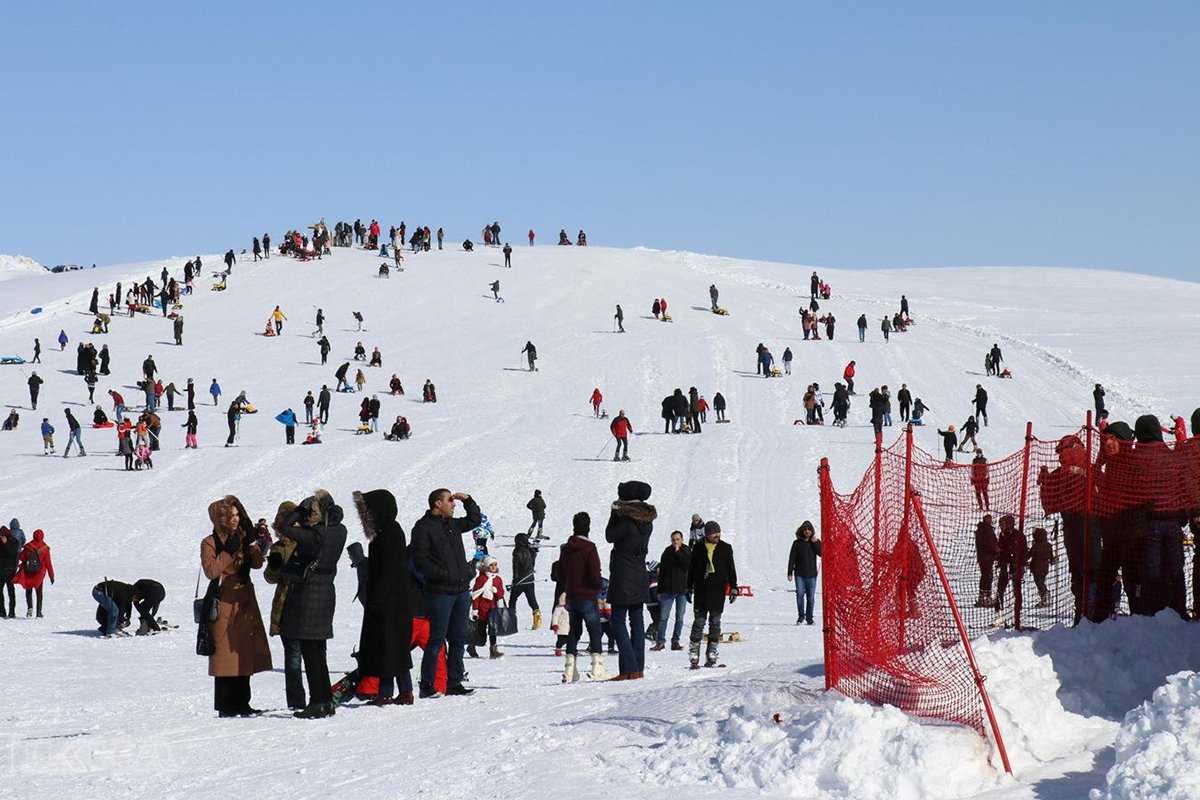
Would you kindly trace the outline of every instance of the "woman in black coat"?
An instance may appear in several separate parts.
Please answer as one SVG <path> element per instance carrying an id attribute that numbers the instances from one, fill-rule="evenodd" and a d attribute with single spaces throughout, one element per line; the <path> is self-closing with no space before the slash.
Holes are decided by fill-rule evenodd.
<path id="1" fill-rule="evenodd" d="M 373 705 L 410 705 L 414 702 L 411 678 L 412 615 L 410 579 L 407 564 L 407 544 L 404 530 L 397 521 L 397 503 L 392 493 L 386 490 L 375 490 L 366 493 L 354 492 L 353 498 L 368 541 L 367 580 L 363 600 L 365 608 L 359 643 L 359 666 L 363 675 L 379 676 L 379 690 Z M 399 682 L 399 694 L 393 697 L 395 682 Z"/>
<path id="2" fill-rule="evenodd" d="M 672 425 L 675 418 L 674 411 L 674 400 L 673 395 L 668 395 L 662 400 L 661 407 L 661 415 L 664 420 L 664 433 L 670 433 L 672 430 Z"/>
<path id="3" fill-rule="evenodd" d="M 614 680 L 640 679 L 644 676 L 645 644 L 643 608 L 649 596 L 645 562 L 654 521 L 658 515 L 656 509 L 646 501 L 651 493 L 651 486 L 639 481 L 628 481 L 618 485 L 618 500 L 613 503 L 609 521 L 606 527 L 606 540 L 613 545 L 610 555 L 608 601 L 612 610 L 611 624 L 619 653 L 619 673 Z"/>
<path id="4" fill-rule="evenodd" d="M 336 566 L 346 542 L 347 532 L 342 522 L 343 512 L 326 490 L 318 490 L 314 495 L 304 500 L 286 525 L 288 537 L 297 542 L 297 549 L 302 558 L 312 560 L 304 580 L 292 584 L 284 605 L 280 621 L 280 636 L 300 642 L 309 691 L 309 705 L 294 715 L 301 718 L 318 718 L 333 715 L 336 709 L 332 696 L 326 656 L 326 640 L 333 638 L 333 619 L 336 602 L 334 583 Z"/>
<path id="5" fill-rule="evenodd" d="M 724 413 L 726 408 L 726 403 L 725 399 L 721 393 L 717 392 L 714 396 L 712 406 L 716 413 L 717 421 L 721 422 L 725 421 L 725 417 Z"/>

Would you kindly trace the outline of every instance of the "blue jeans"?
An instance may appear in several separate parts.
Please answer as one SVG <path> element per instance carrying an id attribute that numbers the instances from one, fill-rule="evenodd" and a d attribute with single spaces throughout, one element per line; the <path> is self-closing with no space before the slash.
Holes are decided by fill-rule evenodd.
<path id="1" fill-rule="evenodd" d="M 71 447 L 73 443 L 77 445 L 81 454 L 85 452 L 81 438 L 81 429 L 77 428 L 70 431 L 67 445 L 64 451 L 64 455 L 70 452 Z"/>
<path id="2" fill-rule="evenodd" d="M 865 334 L 866 328 L 859 328 L 858 330 L 859 338 L 860 342 L 865 342 Z"/>
<path id="3" fill-rule="evenodd" d="M 105 626 L 103 632 L 106 636 L 114 634 L 118 630 L 120 619 L 120 613 L 117 605 L 111 597 L 107 596 L 102 588 L 97 587 L 93 589 L 92 595 L 94 600 L 106 611 L 107 617 Z"/>
<path id="4" fill-rule="evenodd" d="M 114 409 L 115 419 L 115 423 L 119 424 L 123 421 L 125 410 L 125 406 L 122 404 L 117 404 Z"/>
<path id="5" fill-rule="evenodd" d="M 612 610 L 611 626 L 619 654 L 619 673 L 644 672 L 645 654 L 644 615 L 644 605 L 640 604 L 630 606 L 613 604 Z"/>
<path id="6" fill-rule="evenodd" d="M 1149 524 L 1149 535 L 1145 538 L 1142 572 L 1140 577 L 1142 598 L 1149 598 L 1149 613 L 1154 613 L 1173 605 L 1173 586 L 1177 583 L 1182 587 L 1183 575 L 1183 538 L 1181 526 L 1176 522 L 1166 519 L 1150 519 Z"/>
<path id="7" fill-rule="evenodd" d="M 288 708 L 301 709 L 307 706 L 305 688 L 303 680 L 303 667 L 300 640 L 281 637 L 284 650 L 285 691 Z"/>
<path id="8" fill-rule="evenodd" d="M 813 622 L 813 616 L 815 603 L 814 599 L 817 580 L 816 576 L 808 578 L 796 575 L 795 581 L 798 618 L 804 618 L 807 623 Z"/>
<path id="9" fill-rule="evenodd" d="M 566 603 L 570 621 L 566 652 L 572 655 L 577 654 L 578 641 L 586 625 L 589 639 L 587 653 L 602 653 L 601 630 L 601 624 L 598 604 L 598 600 L 574 600 Z"/>
<path id="10" fill-rule="evenodd" d="M 379 677 L 379 689 L 378 696 L 386 698 L 394 697 L 395 692 L 396 676 L 387 675 Z M 399 687 L 400 692 L 411 694 L 413 690 L 410 670 L 403 670 L 398 677 Z"/>
<path id="11" fill-rule="evenodd" d="M 671 640 L 674 644 L 679 642 L 685 622 L 684 616 L 687 602 L 686 595 L 682 593 L 660 593 L 658 597 L 660 610 L 660 616 L 657 631 L 657 642 L 662 645 L 666 640 L 666 629 L 674 608 L 675 620 Z"/>
<path id="12" fill-rule="evenodd" d="M 447 644 L 447 658 L 448 689 L 462 684 L 465 671 L 463 658 L 467 639 L 468 620 L 471 603 L 470 593 L 465 591 L 457 594 L 441 594 L 429 593 L 425 596 L 430 628 L 429 642 L 424 649 L 421 665 L 420 684 L 429 690 L 434 684 L 438 654 L 443 644 Z"/>

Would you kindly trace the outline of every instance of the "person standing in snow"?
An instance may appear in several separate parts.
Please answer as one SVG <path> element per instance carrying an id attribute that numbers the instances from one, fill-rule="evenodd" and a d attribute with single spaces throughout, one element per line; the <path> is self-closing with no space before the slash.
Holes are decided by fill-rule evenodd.
<path id="1" fill-rule="evenodd" d="M 992 358 L 993 369 L 998 376 L 1001 371 L 1001 364 L 1003 360 L 1001 349 L 999 348 L 998 343 L 994 343 L 991 349 L 990 354 Z"/>
<path id="2" fill-rule="evenodd" d="M 782 360 L 784 367 L 784 371 L 786 375 L 791 375 L 791 367 L 793 359 L 793 355 L 790 347 L 786 347 L 782 356 Z"/>
<path id="3" fill-rule="evenodd" d="M 975 407 L 976 414 L 983 423 L 984 427 L 988 425 L 988 419 L 986 410 L 988 399 L 988 394 L 981 384 L 977 384 L 976 392 L 973 399 L 973 403 Z"/>
<path id="4" fill-rule="evenodd" d="M 34 370 L 27 381 L 29 391 L 31 406 L 33 410 L 37 410 L 37 402 L 43 380 Z"/>
<path id="5" fill-rule="evenodd" d="M 516 534 L 515 539 L 513 557 L 513 575 L 509 603 L 515 612 L 518 599 L 525 595 L 533 614 L 532 630 L 539 630 L 543 621 L 535 592 L 535 577 L 537 548 L 531 542 L 528 534 Z"/>
<path id="6" fill-rule="evenodd" d="M 70 409 L 64 409 L 69 428 L 69 437 L 67 446 L 64 450 L 63 457 L 68 457 L 72 444 L 77 445 L 79 450 L 79 456 L 86 456 L 86 452 L 83 446 L 81 438 L 81 426 L 73 415 Z"/>
<path id="7" fill-rule="evenodd" d="M 331 393 L 327 385 L 323 385 L 318 397 L 318 405 L 320 424 L 327 424 L 329 419 L 329 413 L 331 398 Z"/>
<path id="8" fill-rule="evenodd" d="M 670 624 L 672 612 L 675 616 L 670 648 L 674 651 L 682 651 L 681 637 L 685 621 L 684 617 L 687 600 L 687 580 L 690 567 L 691 550 L 684 542 L 683 534 L 680 530 L 671 533 L 670 544 L 664 550 L 658 562 L 657 591 L 660 614 L 657 629 L 656 642 L 651 651 L 663 651 L 666 647 L 667 626 Z"/>
<path id="9" fill-rule="evenodd" d="M 1106 393 L 1101 384 L 1096 382 L 1093 392 L 1096 419 L 1099 420 L 1105 413 L 1106 409 L 1104 399 Z"/>
<path id="10" fill-rule="evenodd" d="M 278 304 L 274 309 L 271 315 L 274 325 L 276 335 L 280 335 L 282 331 L 283 323 L 287 318 Z"/>
<path id="11" fill-rule="evenodd" d="M 807 519 L 795 531 L 795 540 L 792 544 L 787 565 L 787 576 L 789 581 L 794 581 L 798 614 L 796 625 L 804 624 L 814 625 L 815 590 L 818 574 L 817 562 L 822 553 L 821 541 L 815 537 L 814 525 Z"/>
<path id="12" fill-rule="evenodd" d="M 708 627 L 708 642 L 706 650 L 705 667 L 714 667 L 718 665 L 722 615 L 728 593 L 732 602 L 736 599 L 737 577 L 732 547 L 721 539 L 721 526 L 713 519 L 705 523 L 705 539 L 693 548 L 688 577 L 688 595 L 692 598 L 694 613 L 689 646 L 689 661 L 692 669 L 699 669 L 700 649 L 706 623 Z"/>
<path id="13" fill-rule="evenodd" d="M 7 526 L 0 525 L 0 618 L 14 618 L 16 607 L 14 581 L 16 577 L 22 545 L 11 533 Z M 6 590 L 8 598 L 8 610 L 6 610 L 3 594 Z"/>
<path id="14" fill-rule="evenodd" d="M 528 369 L 530 371 L 536 371 L 537 369 L 535 365 L 537 354 L 536 347 L 528 340 L 521 353 L 527 355 Z"/>
<path id="15" fill-rule="evenodd" d="M 725 422 L 726 400 L 721 392 L 717 392 L 714 396 L 712 407 L 716 414 L 716 422 Z"/>
<path id="16" fill-rule="evenodd" d="M 975 437 L 978 429 L 977 423 L 973 415 L 969 415 L 967 419 L 963 424 L 962 429 L 963 436 L 957 448 L 957 452 L 962 452 L 967 446 L 969 442 L 972 450 L 978 449 L 978 444 Z"/>
<path id="17" fill-rule="evenodd" d="M 499 302 L 500 281 L 497 279 L 490 284 L 489 287 L 493 294 L 495 300 Z"/>
<path id="18" fill-rule="evenodd" d="M 864 312 L 857 320 L 857 328 L 860 342 L 865 342 L 865 336 L 868 325 L 866 315 Z"/>
<path id="19" fill-rule="evenodd" d="M 971 482 L 974 492 L 978 508 L 982 511 L 990 508 L 990 502 L 988 492 L 989 484 L 988 463 L 982 450 L 977 448 L 971 467 Z"/>
<path id="20" fill-rule="evenodd" d="M 851 360 L 844 369 L 843 376 L 843 380 L 846 382 L 847 392 L 850 396 L 856 394 L 854 390 L 854 379 L 856 372 L 856 360 Z"/>
<path id="21" fill-rule="evenodd" d="M 429 495 L 429 510 L 413 525 L 411 543 L 412 571 L 423 585 L 429 628 L 429 639 L 422 659 L 420 681 L 420 697 L 427 698 L 442 696 L 433 689 L 439 650 L 447 644 L 447 695 L 470 695 L 475 690 L 462 686 L 465 675 L 463 660 L 471 600 L 469 591 L 471 572 L 463 546 L 462 534 L 477 528 L 482 521 L 479 507 L 470 495 L 439 488 Z M 454 518 L 455 501 L 463 501 L 466 517 Z"/>
<path id="22" fill-rule="evenodd" d="M 905 383 L 902 383 L 901 387 L 897 393 L 897 399 L 899 406 L 899 411 L 900 417 L 903 422 L 908 422 L 912 403 L 912 396 Z"/>
<path id="23" fill-rule="evenodd" d="M 34 597 L 36 593 L 36 612 L 38 619 L 43 617 L 43 590 L 44 581 L 48 577 L 53 586 L 55 577 L 50 548 L 45 542 L 45 533 L 40 529 L 35 529 L 31 539 L 21 550 L 18 557 L 18 567 L 15 582 L 24 588 L 27 608 L 26 618 L 34 616 Z M 14 614 L 16 609 L 10 609 L 10 619 Z"/>
<path id="24" fill-rule="evenodd" d="M 221 389 L 215 378 L 211 381 L 209 392 L 213 399 L 214 406 L 218 405 L 220 394 L 221 396 Z"/>
<path id="25" fill-rule="evenodd" d="M 602 629 L 598 598 L 602 583 L 600 562 L 596 546 L 590 539 L 590 516 L 582 511 L 574 515 L 572 521 L 573 534 L 562 547 L 557 572 L 565 598 L 569 621 L 563 683 L 577 682 L 580 677 L 576 665 L 578 642 L 585 626 L 588 633 L 588 652 L 591 656 L 593 680 L 607 679 L 602 650 Z"/>
<path id="26" fill-rule="evenodd" d="M 625 330 L 623 326 L 623 312 L 620 304 L 616 304 L 616 312 L 614 318 L 619 332 L 623 333 Z"/>
<path id="27" fill-rule="evenodd" d="M 950 465 L 954 463 L 954 454 L 958 441 L 955 426 L 951 423 L 945 432 L 939 429 L 936 431 L 943 439 L 943 446 L 945 454 L 945 464 Z"/>
<path id="28" fill-rule="evenodd" d="M 502 251 L 504 256 L 504 266 L 507 268 L 511 268 L 511 260 L 512 248 L 509 243 L 505 243 Z"/>
<path id="29" fill-rule="evenodd" d="M 55 453 L 55 447 L 53 439 L 53 435 L 55 431 L 54 427 L 50 424 L 48 418 L 43 418 L 40 428 L 41 435 L 43 440 L 44 456 Z"/>
<path id="30" fill-rule="evenodd" d="M 710 283 L 709 292 L 711 304 L 711 309 L 715 312 L 718 308 L 718 302 L 719 292 L 715 285 Z"/>
<path id="31" fill-rule="evenodd" d="M 499 562 L 494 558 L 485 554 L 478 562 L 478 573 L 473 582 L 470 594 L 472 601 L 470 615 L 471 620 L 486 627 L 490 649 L 489 658 L 494 659 L 500 658 L 505 654 L 498 649 L 495 625 L 489 624 L 490 613 L 505 597 L 505 587 L 499 573 Z M 466 649 L 470 658 L 478 658 L 479 655 L 474 644 L 469 642 Z"/>
<path id="32" fill-rule="evenodd" d="M 613 545 L 610 555 L 608 601 L 612 608 L 612 628 L 619 652 L 619 673 L 613 680 L 642 679 L 645 659 L 644 608 L 648 595 L 645 561 L 657 511 L 648 501 L 652 487 L 641 481 L 628 481 L 618 484 L 618 498 L 613 504 L 605 533 L 607 541 Z"/>
<path id="33" fill-rule="evenodd" d="M 601 414 L 601 406 L 603 397 L 598 387 L 595 387 L 590 399 L 590 402 L 593 408 L 595 418 L 599 418 Z"/>
<path id="34" fill-rule="evenodd" d="M 196 436 L 197 432 L 198 422 L 194 409 L 189 409 L 187 421 L 181 427 L 185 427 L 185 449 L 197 449 L 198 445 Z"/>

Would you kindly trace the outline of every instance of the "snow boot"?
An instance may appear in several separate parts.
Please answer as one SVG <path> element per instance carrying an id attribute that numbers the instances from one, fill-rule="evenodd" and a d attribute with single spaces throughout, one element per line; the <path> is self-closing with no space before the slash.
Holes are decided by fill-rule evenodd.
<path id="1" fill-rule="evenodd" d="M 661 651 L 665 649 L 665 644 L 661 642 L 657 642 L 649 649 L 653 652 Z"/>
<path id="2" fill-rule="evenodd" d="M 975 605 L 982 608 L 991 607 L 993 603 L 990 593 L 984 592 L 980 592 L 979 596 Z"/>
<path id="3" fill-rule="evenodd" d="M 293 717 L 303 719 L 318 719 L 334 715 L 336 712 L 336 705 L 331 702 L 324 702 L 320 703 L 314 703 L 307 706 L 302 710 L 294 712 Z"/>
<path id="4" fill-rule="evenodd" d="M 503 657 L 504 653 L 500 651 L 497 645 L 494 644 L 490 646 L 489 658 L 493 659 L 497 659 Z"/>
<path id="5" fill-rule="evenodd" d="M 681 651 L 684 649 L 680 642 L 676 641 L 673 641 L 670 649 L 673 651 Z"/>
<path id="6" fill-rule="evenodd" d="M 468 644 L 466 649 L 469 657 L 474 658 L 479 658 L 479 655 L 475 645 L 472 644 Z"/>
<path id="7" fill-rule="evenodd" d="M 591 667 L 590 678 L 593 680 L 608 680 L 609 676 L 605 667 L 602 653 L 591 653 L 591 660 L 592 662 Z"/>
<path id="8" fill-rule="evenodd" d="M 536 631 L 540 629 L 542 625 L 542 618 L 540 610 L 533 610 L 533 619 L 532 630 Z"/>
<path id="9" fill-rule="evenodd" d="M 565 662 L 564 671 L 562 679 L 562 683 L 571 683 L 579 681 L 580 677 L 576 667 L 577 656 L 569 653 L 565 658 Z"/>

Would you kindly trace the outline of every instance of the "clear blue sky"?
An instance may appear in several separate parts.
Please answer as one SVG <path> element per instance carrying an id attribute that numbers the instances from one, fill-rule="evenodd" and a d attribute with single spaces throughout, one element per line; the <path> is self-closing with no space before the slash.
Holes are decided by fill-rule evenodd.
<path id="1" fill-rule="evenodd" d="M 1060 264 L 1123 269 L 1195 280 L 1200 245 L 1200 2 L 582 3 L 518 3 L 34 2 L 9 4 L 0 63 L 0 150 L 6 161 L 0 186 L 0 252 L 27 254 L 45 263 L 110 263 L 246 247 L 255 234 L 326 220 L 376 217 L 383 223 L 442 225 L 457 242 L 497 218 L 514 244 L 530 226 L 550 245 L 559 228 L 587 230 L 592 244 L 677 249 L 841 267 Z"/>

